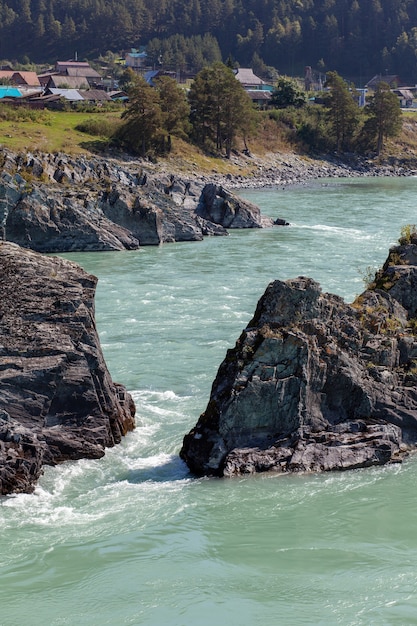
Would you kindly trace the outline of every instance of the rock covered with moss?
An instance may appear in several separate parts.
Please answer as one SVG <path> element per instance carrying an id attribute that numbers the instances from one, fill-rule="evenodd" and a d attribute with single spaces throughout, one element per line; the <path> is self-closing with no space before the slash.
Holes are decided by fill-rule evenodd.
<path id="1" fill-rule="evenodd" d="M 184 438 L 181 455 L 194 473 L 225 476 L 263 471 L 277 472 L 339 470 L 401 461 L 417 443 L 417 245 L 410 243 L 392 249 L 384 266 L 376 275 L 374 284 L 350 305 L 337 296 L 324 293 L 313 279 L 302 277 L 284 282 L 276 281 L 270 284 L 259 302 L 253 318 L 219 368 L 207 407 L 194 428 Z"/>
<path id="2" fill-rule="evenodd" d="M 113 382 L 104 361 L 95 324 L 94 309 L 94 298 L 97 279 L 72 262 L 62 259 L 43 256 L 6 242 L 0 242 L 0 403 L 0 495 L 16 492 L 31 492 L 45 465 L 54 465 L 63 461 L 84 458 L 100 458 L 106 448 L 120 442 L 123 435 L 134 428 L 135 407 L 131 397 L 124 387 Z"/>

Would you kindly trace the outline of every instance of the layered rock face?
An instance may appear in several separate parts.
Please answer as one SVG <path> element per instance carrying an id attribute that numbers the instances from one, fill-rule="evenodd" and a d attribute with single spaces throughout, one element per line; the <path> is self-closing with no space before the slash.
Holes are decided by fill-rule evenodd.
<path id="1" fill-rule="evenodd" d="M 417 246 L 409 243 L 392 249 L 384 266 L 377 274 L 373 285 L 350 305 L 337 296 L 323 293 L 316 281 L 302 277 L 284 282 L 276 281 L 270 284 L 258 304 L 254 317 L 220 366 L 207 408 L 196 425 L 185 438 L 180 455 L 194 473 L 225 476 L 265 471 L 277 472 L 339 470 L 401 461 L 417 441 Z"/>
<path id="2" fill-rule="evenodd" d="M 258 207 L 216 186 L 178 179 L 172 175 L 160 176 L 144 171 L 135 161 L 121 162 L 116 160 L 80 157 L 74 159 L 65 155 L 16 155 L 0 151 L 0 238 L 40 252 L 97 251 L 135 249 L 141 246 L 180 241 L 198 241 L 209 235 L 227 235 L 227 228 L 257 228 L 274 225 L 271 219 L 262 217 Z M 220 198 L 223 208 L 221 216 L 218 210 Z M 197 213 L 197 207 L 206 207 Z"/>
<path id="3" fill-rule="evenodd" d="M 97 278 L 86 273 L 74 263 L 62 259 L 46 257 L 5 242 L 0 242 L 0 493 L 31 492 L 45 465 L 54 465 L 65 460 L 102 457 L 105 449 L 119 442 L 124 434 L 134 428 L 135 407 L 131 397 L 123 386 L 113 382 L 104 361 L 95 325 L 94 312 L 94 297 Z"/>
<path id="4" fill-rule="evenodd" d="M 256 228 L 271 227 L 274 223 L 273 219 L 261 215 L 260 209 L 252 203 L 236 196 L 217 184 L 212 183 L 206 185 L 202 191 L 196 210 L 197 214 L 209 221 L 223 226 L 230 229 Z"/>

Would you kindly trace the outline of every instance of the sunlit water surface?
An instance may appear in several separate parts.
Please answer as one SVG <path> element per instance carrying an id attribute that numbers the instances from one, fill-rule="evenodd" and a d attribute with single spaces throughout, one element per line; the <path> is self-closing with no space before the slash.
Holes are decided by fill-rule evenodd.
<path id="1" fill-rule="evenodd" d="M 204 410 L 218 366 L 252 316 L 258 300 L 271 280 L 307 275 L 319 281 L 325 291 L 335 292 L 350 301 L 364 289 L 364 278 L 385 260 L 389 247 L 396 242 L 402 225 L 416 222 L 417 178 L 389 179 L 384 178 L 328 181 L 288 189 L 245 191 L 241 194 L 259 204 L 265 214 L 288 219 L 290 227 L 233 232 L 227 237 L 128 252 L 66 255 L 99 277 L 96 301 L 96 316 L 104 353 L 114 380 L 123 382 L 132 392 L 137 405 L 137 429 L 99 461 L 86 460 L 47 469 L 34 494 L 0 499 L 0 626 L 88 625 L 207 626 L 334 625 L 417 625 L 417 460 L 412 458 L 401 466 L 320 475 L 262 476 L 228 480 L 193 478 L 178 457 L 183 437 Z"/>

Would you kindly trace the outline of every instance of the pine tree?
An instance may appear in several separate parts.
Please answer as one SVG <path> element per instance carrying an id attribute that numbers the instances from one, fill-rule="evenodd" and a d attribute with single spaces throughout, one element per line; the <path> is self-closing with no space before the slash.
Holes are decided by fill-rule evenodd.
<path id="1" fill-rule="evenodd" d="M 159 97 L 159 101 L 162 113 L 163 123 L 164 129 L 170 134 L 186 139 L 190 130 L 189 117 L 190 108 L 184 91 L 177 83 L 174 79 L 168 76 L 160 76 L 155 80 L 155 84 Z"/>
<path id="2" fill-rule="evenodd" d="M 359 106 L 354 100 L 352 91 L 344 80 L 335 71 L 327 73 L 327 78 L 326 85 L 330 90 L 330 94 L 327 100 L 326 105 L 328 109 L 328 119 L 331 131 L 335 141 L 337 151 L 349 150 L 352 146 L 353 139 L 358 129 L 360 114 Z"/>
<path id="3" fill-rule="evenodd" d="M 376 141 L 376 150 L 378 155 L 382 152 L 384 145 L 384 139 L 388 137 L 394 137 L 400 133 L 402 126 L 402 115 L 398 97 L 391 91 L 389 86 L 385 81 L 378 84 L 374 96 L 370 99 L 366 109 L 369 117 L 365 125 L 367 131 Z"/>
<path id="4" fill-rule="evenodd" d="M 158 91 L 154 89 L 147 83 L 143 77 L 138 76 L 131 85 L 128 91 L 129 99 L 129 104 L 122 116 L 122 120 L 125 120 L 118 132 L 117 139 L 126 147 L 144 157 L 157 144 L 161 134 L 162 120 L 162 113 L 159 101 L 159 96 Z"/>
<path id="5" fill-rule="evenodd" d="M 203 69 L 197 75 L 191 87 L 189 94 L 189 99 L 191 110 L 190 116 L 194 137 L 199 144 L 206 147 L 212 146 L 218 151 L 225 150 L 226 155 L 229 159 L 236 136 L 240 133 L 245 137 L 247 130 L 251 127 L 254 114 L 254 109 L 250 98 L 236 78 L 232 70 L 222 63 L 216 63 L 211 66 Z"/>

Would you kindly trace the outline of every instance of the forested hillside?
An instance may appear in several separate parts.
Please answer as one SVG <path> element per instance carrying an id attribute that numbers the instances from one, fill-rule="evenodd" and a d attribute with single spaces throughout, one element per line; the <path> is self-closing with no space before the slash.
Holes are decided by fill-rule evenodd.
<path id="1" fill-rule="evenodd" d="M 188 38 L 209 33 L 213 36 L 213 47 L 219 46 L 224 61 L 230 56 L 242 66 L 249 65 L 254 61 L 275 67 L 283 74 L 303 74 L 305 64 L 324 71 L 335 70 L 359 84 L 377 73 L 398 74 L 404 82 L 417 83 L 417 2 L 413 0 L 157 0 L 22 0 L 0 0 L 0 59 L 42 62 L 75 56 L 94 58 L 110 50 L 115 52 L 144 45 L 153 39 L 152 50 L 158 49 L 156 39 L 163 40 L 176 34 Z M 181 63 L 177 55 L 171 63 Z"/>

